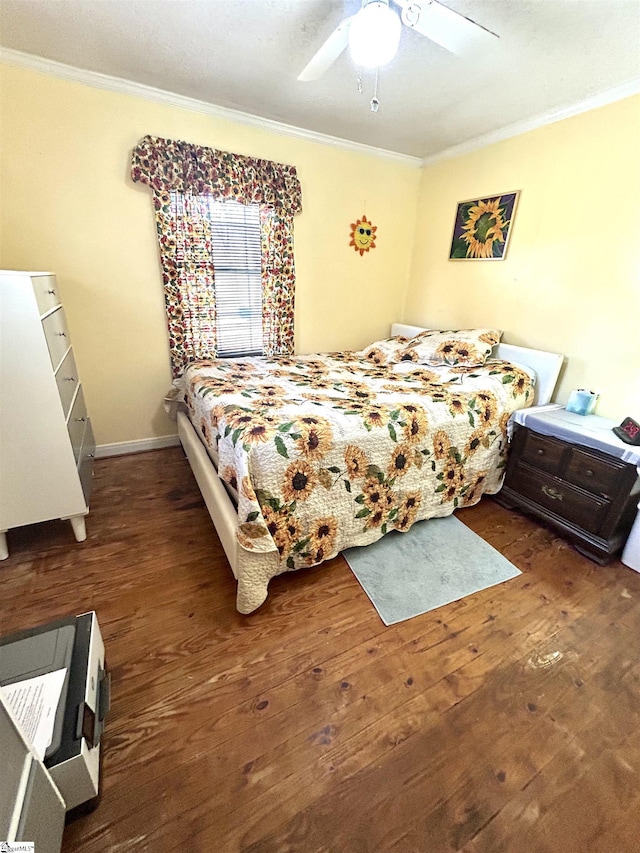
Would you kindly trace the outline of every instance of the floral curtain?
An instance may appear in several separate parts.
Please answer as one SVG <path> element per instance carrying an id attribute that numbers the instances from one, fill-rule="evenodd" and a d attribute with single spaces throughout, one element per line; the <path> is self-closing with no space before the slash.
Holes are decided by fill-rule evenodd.
<path id="1" fill-rule="evenodd" d="M 293 252 L 293 215 L 301 210 L 301 191 L 295 167 L 157 137 L 145 136 L 133 151 L 131 173 L 133 181 L 148 185 L 152 190 L 162 269 L 173 376 L 179 376 L 191 360 L 216 356 L 215 277 L 211 249 L 211 233 L 207 210 L 210 198 L 220 201 L 230 199 L 246 204 L 258 204 L 261 209 L 263 338 L 265 355 L 289 354 L 293 352 L 293 330 L 295 275 Z"/>

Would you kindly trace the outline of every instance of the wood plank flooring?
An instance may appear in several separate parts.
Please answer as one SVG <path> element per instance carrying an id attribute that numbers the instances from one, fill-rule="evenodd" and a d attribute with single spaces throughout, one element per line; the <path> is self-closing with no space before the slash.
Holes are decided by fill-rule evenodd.
<path id="1" fill-rule="evenodd" d="M 640 575 L 617 562 L 600 569 L 548 529 L 487 499 L 457 515 L 524 572 L 505 584 L 390 628 L 384 626 L 343 559 L 273 580 L 266 604 L 248 618 L 235 611 L 235 582 L 182 451 L 173 449 L 97 461 L 87 542 L 75 544 L 69 523 L 53 522 L 9 532 L 10 559 L 0 564 L 1 629 L 4 634 L 70 613 L 97 610 L 112 674 L 112 705 L 104 738 L 102 799 L 96 811 L 67 825 L 63 850 L 67 853 L 142 853 L 146 851 L 317 853 L 631 853 L 640 847 Z"/>

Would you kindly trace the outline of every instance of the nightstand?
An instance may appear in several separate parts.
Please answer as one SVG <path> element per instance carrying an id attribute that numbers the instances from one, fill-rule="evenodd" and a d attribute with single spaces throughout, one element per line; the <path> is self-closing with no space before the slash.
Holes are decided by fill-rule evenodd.
<path id="1" fill-rule="evenodd" d="M 610 561 L 622 548 L 636 517 L 636 509 L 640 495 L 640 480 L 637 467 L 640 463 L 640 449 L 626 444 L 619 440 L 610 429 L 616 422 L 593 415 L 582 416 L 571 413 L 556 405 L 523 410 L 515 413 L 507 470 L 502 490 L 493 499 L 509 508 L 517 507 L 533 514 L 556 528 L 573 543 L 577 550 L 602 565 Z"/>

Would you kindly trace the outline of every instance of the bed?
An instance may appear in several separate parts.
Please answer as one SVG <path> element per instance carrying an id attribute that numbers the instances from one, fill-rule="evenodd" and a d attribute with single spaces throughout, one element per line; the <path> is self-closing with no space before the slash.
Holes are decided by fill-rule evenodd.
<path id="1" fill-rule="evenodd" d="M 447 515 L 501 489 L 507 452 L 507 424 L 513 410 L 549 402 L 562 364 L 563 356 L 499 343 L 499 334 L 487 329 L 441 333 L 421 327 L 393 324 L 390 337 L 358 352 L 272 358 L 220 359 L 191 364 L 178 384 L 177 431 L 237 582 L 237 610 L 248 615 L 265 601 L 271 577 L 323 562 L 347 547 L 369 544 L 392 530 L 406 531 L 418 520 Z"/>

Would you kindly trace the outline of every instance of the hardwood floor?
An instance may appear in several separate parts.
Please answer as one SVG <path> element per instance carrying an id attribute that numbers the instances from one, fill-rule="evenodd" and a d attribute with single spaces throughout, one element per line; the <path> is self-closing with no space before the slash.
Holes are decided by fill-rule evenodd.
<path id="1" fill-rule="evenodd" d="M 235 583 L 182 451 L 173 449 L 97 461 L 87 542 L 76 545 L 68 523 L 55 522 L 9 532 L 10 558 L 0 565 L 3 634 L 70 613 L 96 609 L 112 674 L 112 706 L 104 737 L 102 799 L 96 811 L 67 825 L 63 850 L 69 853 L 160 851 L 282 853 L 441 853 L 615 853 L 640 849 L 640 575 L 617 562 L 600 569 L 549 530 L 488 500 L 457 515 L 523 571 L 517 579 L 387 629 L 342 559 L 272 581 L 267 603 L 248 618 L 235 612 Z"/>

